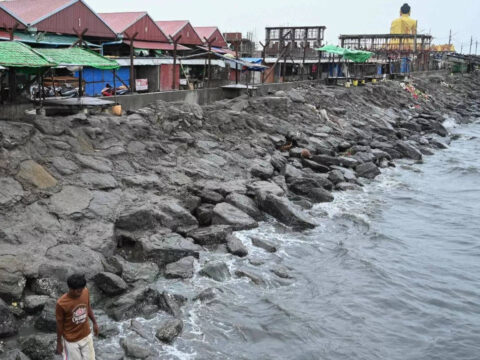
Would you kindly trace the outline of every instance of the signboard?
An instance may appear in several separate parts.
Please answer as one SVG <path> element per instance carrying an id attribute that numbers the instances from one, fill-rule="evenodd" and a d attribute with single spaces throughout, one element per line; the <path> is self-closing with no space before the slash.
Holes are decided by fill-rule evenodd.
<path id="1" fill-rule="evenodd" d="M 148 79 L 136 79 L 135 83 L 136 85 L 136 91 L 148 91 Z"/>
<path id="2" fill-rule="evenodd" d="M 187 85 L 187 79 L 180 79 L 180 85 L 184 85 L 183 86 Z"/>

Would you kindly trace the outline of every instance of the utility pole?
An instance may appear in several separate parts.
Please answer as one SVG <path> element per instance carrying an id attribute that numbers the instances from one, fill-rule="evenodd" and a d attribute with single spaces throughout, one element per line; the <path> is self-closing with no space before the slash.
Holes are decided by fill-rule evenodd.
<path id="1" fill-rule="evenodd" d="M 452 31 L 450 28 L 449 36 L 449 40 L 448 44 L 451 45 L 452 41 Z"/>
<path id="2" fill-rule="evenodd" d="M 477 55 L 478 44 L 478 40 L 474 43 L 476 44 L 475 47 L 475 55 Z"/>
<path id="3" fill-rule="evenodd" d="M 460 54 L 464 53 L 463 52 L 463 43 L 461 43 L 461 49 Z"/>
<path id="4" fill-rule="evenodd" d="M 473 54 L 472 53 L 472 48 L 473 40 L 473 36 L 471 36 L 470 45 L 469 51 L 469 55 Z"/>

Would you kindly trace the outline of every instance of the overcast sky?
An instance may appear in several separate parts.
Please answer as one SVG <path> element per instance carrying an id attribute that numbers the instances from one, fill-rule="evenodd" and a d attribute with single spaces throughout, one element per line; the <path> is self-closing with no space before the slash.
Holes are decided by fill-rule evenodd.
<path id="1" fill-rule="evenodd" d="M 331 1 L 319 0 L 242 0 L 238 1 L 204 0 L 123 0 L 109 1 L 85 0 L 95 11 L 102 12 L 131 11 L 148 11 L 154 20 L 190 20 L 194 26 L 218 26 L 222 32 L 254 32 L 256 41 L 263 41 L 265 34 L 264 26 L 327 25 L 326 40 L 330 43 L 338 44 L 338 34 L 388 33 L 391 21 L 399 15 L 399 9 L 405 0 L 396 1 L 388 0 L 335 0 Z M 480 0 L 411 0 L 407 2 L 412 6 L 412 18 L 418 20 L 419 32 L 430 33 L 434 36 L 436 44 L 448 43 L 449 30 L 452 29 L 454 44 L 459 52 L 463 43 L 463 53 L 469 53 L 470 37 L 473 36 L 472 52 L 475 52 L 475 42 L 480 40 Z"/>

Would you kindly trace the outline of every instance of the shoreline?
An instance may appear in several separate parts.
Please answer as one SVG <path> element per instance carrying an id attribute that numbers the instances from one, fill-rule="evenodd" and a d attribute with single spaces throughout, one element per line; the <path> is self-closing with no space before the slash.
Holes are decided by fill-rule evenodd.
<path id="1" fill-rule="evenodd" d="M 94 310 L 102 309 L 114 320 L 151 316 L 159 311 L 169 314 L 163 330 L 182 330 L 182 303 L 193 300 L 151 289 L 149 285 L 159 276 L 182 279 L 192 277 L 199 254 L 213 248 L 247 257 L 245 246 L 231 232 L 255 228 L 266 213 L 288 226 L 298 229 L 313 228 L 317 223 L 301 210 L 317 202 L 331 201 L 336 191 L 356 189 L 362 185 L 358 177 L 374 179 L 383 167 L 394 166 L 394 159 L 406 157 L 418 161 L 444 146 L 435 136 L 449 136 L 442 123 L 449 115 L 461 123 L 480 118 L 478 76 L 440 77 L 436 74 L 416 79 L 417 87 L 428 91 L 432 98 L 427 102 L 392 81 L 355 89 L 300 85 L 297 89 L 257 98 L 239 98 L 202 107 L 160 103 L 119 118 L 101 115 L 78 115 L 65 118 L 35 118 L 32 124 L 0 122 L 0 179 L 5 190 L 1 195 L 0 236 L 0 297 L 9 302 L 0 305 L 0 315 L 12 324 L 3 334 L 15 332 L 19 324 L 33 322 L 38 333 L 21 340 L 17 346 L 32 359 L 44 359 L 52 344 L 52 304 L 61 291 L 65 275 L 73 270 L 86 272 L 90 282 Z M 201 269 L 202 274 L 220 281 L 225 274 L 225 267 L 217 263 Z M 246 277 L 255 283 L 262 281 L 247 271 L 241 271 L 230 276 Z M 122 343 L 126 355 L 138 348 L 135 343 Z M 258 245 L 268 251 L 276 245 L 270 241 L 257 241 Z M 8 343 L 12 345 L 19 339 L 10 337 Z"/>

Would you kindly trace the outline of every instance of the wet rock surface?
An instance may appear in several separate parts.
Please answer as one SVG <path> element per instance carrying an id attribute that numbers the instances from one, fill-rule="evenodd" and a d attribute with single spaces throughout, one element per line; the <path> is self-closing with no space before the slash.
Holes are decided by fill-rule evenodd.
<path id="1" fill-rule="evenodd" d="M 65 279 L 73 272 L 84 272 L 90 285 L 95 287 L 96 306 L 113 319 L 150 318 L 159 312 L 181 318 L 183 300 L 152 286 L 158 278 L 195 279 L 197 262 L 201 275 L 221 282 L 234 276 L 247 278 L 260 286 L 266 281 L 251 268 L 237 268 L 220 261 L 211 261 L 203 256 L 212 251 L 240 261 L 252 254 L 233 231 L 256 228 L 259 221 L 276 219 L 285 226 L 305 230 L 315 227 L 323 219 L 310 217 L 307 210 L 316 203 L 333 201 L 336 191 L 362 191 L 362 185 L 401 158 L 418 161 L 434 150 L 445 148 L 450 140 L 443 122 L 448 118 L 464 124 L 480 117 L 477 89 L 480 83 L 477 75 L 447 78 L 451 87 L 438 87 L 438 78 L 415 78 L 431 97 L 430 101 L 414 99 L 394 81 L 359 87 L 355 93 L 343 88 L 303 82 L 295 90 L 264 96 L 220 101 L 203 107 L 183 104 L 169 104 L 159 101 L 121 117 L 113 117 L 106 114 L 79 114 L 69 117 L 38 117 L 20 122 L 0 121 L 0 300 L 0 337 L 13 337 L 12 344 L 32 359 L 49 359 L 53 357 L 54 336 L 40 334 L 20 339 L 16 336 L 18 327 L 27 321 L 19 315 L 23 310 L 41 331 L 54 331 L 51 301 L 66 291 Z M 144 358 L 155 356 L 150 347 L 139 345 L 141 339 L 122 342 L 126 356 Z M 279 279 L 290 279 L 289 270 L 277 267 L 271 273 Z M 253 245 L 270 252 L 279 245 L 252 240 Z M 23 305 L 15 316 L 9 305 L 14 301 Z"/>

